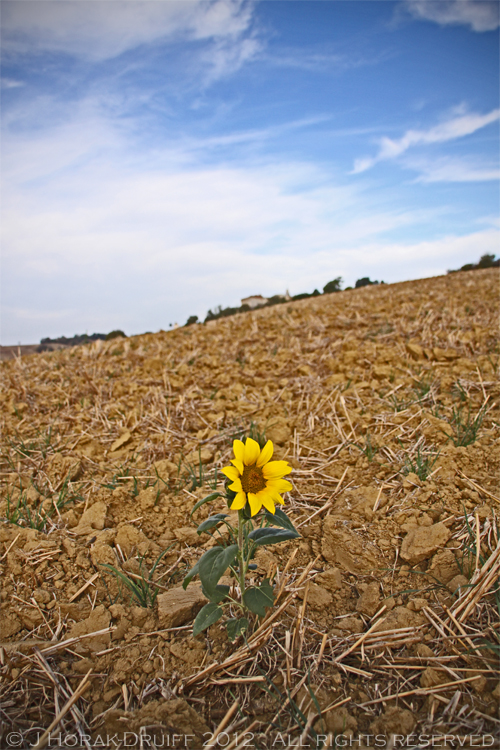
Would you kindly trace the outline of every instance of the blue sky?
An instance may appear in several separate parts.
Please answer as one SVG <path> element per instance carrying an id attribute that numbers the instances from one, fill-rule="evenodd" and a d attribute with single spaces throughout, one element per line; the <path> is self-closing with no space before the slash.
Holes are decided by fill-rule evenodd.
<path id="1" fill-rule="evenodd" d="M 202 319 L 210 307 L 236 305 L 245 295 L 310 292 L 340 275 L 348 286 L 364 275 L 390 282 L 436 275 L 498 250 L 499 3 L 480 0 L 209 0 L 2 0 L 2 344 L 35 343 L 43 337 L 123 328 L 128 334 L 165 329 L 195 313 Z"/>

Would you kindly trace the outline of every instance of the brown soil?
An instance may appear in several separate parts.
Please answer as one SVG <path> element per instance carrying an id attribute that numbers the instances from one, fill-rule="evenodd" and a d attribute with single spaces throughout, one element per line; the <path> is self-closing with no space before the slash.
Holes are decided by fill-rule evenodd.
<path id="1" fill-rule="evenodd" d="M 222 721 L 221 747 L 251 746 L 271 749 L 307 739 L 315 748 L 323 734 L 331 745 L 336 734 L 491 734 L 498 730 L 499 674 L 493 644 L 498 649 L 498 611 L 492 591 L 500 565 L 498 541 L 498 271 L 494 269 L 327 295 L 171 331 L 18 358 L 2 364 L 3 443 L 0 560 L 3 574 L 1 640 L 4 733 L 16 731 L 30 743 L 57 718 L 55 732 L 88 734 L 87 747 L 115 734 L 124 747 L 123 732 L 189 737 L 187 747 L 200 748 Z M 286 498 L 286 509 L 303 537 L 260 552 L 256 577 L 272 577 L 278 602 L 263 622 L 255 621 L 250 641 L 231 644 L 219 624 L 193 639 L 192 620 L 204 601 L 194 580 L 183 595 L 182 577 L 212 541 L 195 533 L 196 525 L 213 511 L 225 509 L 222 499 L 202 507 L 191 521 L 191 506 L 213 488 L 217 470 L 229 462 L 233 437 L 248 433 L 251 424 L 275 443 L 275 454 L 293 464 L 294 491 Z M 137 582 L 167 547 L 154 575 L 159 596 L 153 607 L 140 607 L 105 565 L 112 565 Z M 64 716 L 59 715 L 74 692 L 76 700 Z"/>

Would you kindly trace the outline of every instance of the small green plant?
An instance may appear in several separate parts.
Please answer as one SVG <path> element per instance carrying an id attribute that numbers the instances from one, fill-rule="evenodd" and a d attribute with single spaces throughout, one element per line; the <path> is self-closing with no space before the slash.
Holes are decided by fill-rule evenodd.
<path id="1" fill-rule="evenodd" d="M 30 439 L 26 439 L 19 435 L 16 435 L 16 441 L 8 440 L 9 447 L 21 458 L 29 458 L 36 454 L 40 454 L 44 459 L 52 447 L 54 436 L 52 425 L 43 433 L 38 432 L 34 438 Z M 15 467 L 9 459 L 7 459 L 14 469 Z"/>
<path id="2" fill-rule="evenodd" d="M 464 404 L 468 401 L 469 397 L 468 393 L 465 390 L 459 381 L 454 384 L 452 391 L 452 395 L 458 397 L 459 401 Z"/>
<path id="3" fill-rule="evenodd" d="M 110 481 L 101 485 L 105 488 L 109 489 L 114 490 L 123 485 L 120 481 L 131 476 L 130 473 L 130 468 L 124 464 L 116 474 L 114 474 Z"/>
<path id="4" fill-rule="evenodd" d="M 198 465 L 192 464 L 186 461 L 184 465 L 187 471 L 187 481 L 190 482 L 190 490 L 192 493 L 195 489 L 200 488 L 205 484 L 205 473 L 204 466 L 201 459 L 201 446 L 198 450 Z"/>
<path id="5" fill-rule="evenodd" d="M 481 407 L 475 416 L 472 415 L 470 405 L 468 403 L 466 411 L 464 406 L 452 407 L 452 413 L 451 424 L 453 428 L 454 434 L 451 439 L 453 443 L 456 447 L 463 446 L 467 446 L 472 444 L 476 441 L 479 430 L 481 428 L 487 409 L 486 403 Z"/>
<path id="6" fill-rule="evenodd" d="M 461 556 L 455 555 L 458 566 L 461 574 L 470 579 L 472 572 L 474 569 L 476 558 L 476 536 L 470 525 L 467 513 L 466 508 L 462 505 L 467 536 L 464 542 Z M 478 562 L 482 565 L 485 561 L 480 552 L 479 551 Z"/>
<path id="7" fill-rule="evenodd" d="M 365 438 L 365 442 L 364 446 L 354 443 L 355 447 L 356 447 L 363 453 L 370 463 L 373 461 L 374 457 L 379 450 L 379 447 L 374 444 L 372 444 L 370 435 L 367 433 Z"/>
<path id="8" fill-rule="evenodd" d="M 481 550 L 477 551 L 477 540 L 476 535 L 470 525 L 467 513 L 465 507 L 463 508 L 467 534 L 468 538 L 464 545 L 464 551 L 461 558 L 457 557 L 457 563 L 462 574 L 466 577 L 470 579 L 476 560 L 482 567 L 490 555 L 483 555 Z M 483 648 L 493 652 L 497 657 L 500 656 L 500 632 L 492 626 L 488 629 L 494 639 L 493 641 L 483 637 L 474 638 L 475 641 Z M 500 582 L 498 579 L 493 581 L 492 587 L 489 592 L 494 597 L 498 617 L 500 617 Z"/>
<path id="9" fill-rule="evenodd" d="M 429 571 L 412 570 L 413 574 L 420 575 L 431 580 L 430 584 L 422 589 L 409 589 L 399 592 L 399 596 L 442 590 L 452 595 L 455 599 L 459 597 L 461 590 L 469 588 L 474 584 L 470 583 L 477 562 L 480 566 L 484 565 L 490 555 L 481 550 L 477 551 L 477 537 L 469 522 L 469 518 L 465 507 L 463 507 L 466 537 L 461 548 L 453 550 L 455 561 L 461 575 L 468 579 L 469 583 L 454 591 L 450 591 L 447 584 L 437 578 Z M 496 655 L 500 655 L 500 632 L 490 625 L 489 630 L 494 640 L 489 640 L 482 637 L 476 637 L 472 639 L 483 648 L 493 651 Z M 493 581 L 488 593 L 493 596 L 497 610 L 496 615 L 500 618 L 500 583 L 498 579 Z"/>
<path id="10" fill-rule="evenodd" d="M 52 521 L 53 517 L 59 514 L 68 505 L 84 498 L 80 495 L 70 493 L 68 477 L 65 481 L 56 498 L 52 498 L 49 505 L 46 497 L 38 501 L 35 505 L 31 506 L 28 501 L 27 496 L 27 492 L 23 489 L 21 483 L 19 488 L 20 494 L 14 507 L 13 503 L 12 493 L 7 494 L 7 504 L 6 519 L 11 523 L 21 527 L 34 529 L 45 532 L 48 524 Z"/>
<path id="11" fill-rule="evenodd" d="M 432 390 L 434 383 L 433 379 L 432 374 L 424 374 L 419 380 L 415 379 L 415 383 L 413 387 L 413 391 L 414 391 L 418 401 L 421 402 L 423 401 L 432 395 Z"/>
<path id="12" fill-rule="evenodd" d="M 392 404 L 394 411 L 398 413 L 407 409 L 413 402 L 413 400 L 409 400 L 405 398 L 399 398 L 398 394 L 395 393 L 388 397 L 389 402 Z"/>
<path id="13" fill-rule="evenodd" d="M 139 489 L 138 481 L 136 476 L 133 476 L 133 484 L 132 495 L 135 499 L 139 494 L 140 490 Z"/>
<path id="14" fill-rule="evenodd" d="M 492 628 L 490 628 L 492 635 L 495 639 L 495 641 L 490 640 L 482 637 L 473 639 L 476 640 L 477 644 L 483 648 L 493 652 L 495 654 L 497 661 L 500 657 L 500 631 L 495 630 Z M 499 602 L 498 595 L 498 591 L 496 592 L 497 600 Z"/>
<path id="15" fill-rule="evenodd" d="M 266 434 L 266 430 L 274 423 L 269 424 L 268 420 L 262 430 L 261 430 L 256 422 L 252 420 L 248 429 L 240 426 L 236 427 L 231 434 L 230 440 L 243 440 L 249 437 L 259 444 L 260 448 L 263 448 L 267 441 Z"/>
<path id="16" fill-rule="evenodd" d="M 256 662 L 256 666 L 267 685 L 263 684 L 261 689 L 280 707 L 284 708 L 291 719 L 297 726 L 299 732 L 308 734 L 314 743 L 302 745 L 302 740 L 300 747 L 312 747 L 316 750 L 320 750 L 327 747 L 325 735 L 319 735 L 314 728 L 302 709 L 303 701 L 299 704 L 295 701 L 289 688 L 286 688 L 286 694 L 282 693 L 280 689 L 264 670 Z M 317 699 L 312 689 L 310 677 L 310 670 L 307 671 L 307 688 L 311 702 L 310 705 L 314 704 L 316 711 L 316 718 L 321 717 L 322 711 Z M 281 711 L 280 709 L 275 717 L 275 727 L 282 731 L 285 729 L 280 716 Z M 333 740 L 338 736 L 336 732 Z M 338 745 L 335 742 L 334 748 Z"/>
<path id="17" fill-rule="evenodd" d="M 42 507 L 40 503 L 31 508 L 27 500 L 26 493 L 22 492 L 14 507 L 11 503 L 11 494 L 7 495 L 7 504 L 6 519 L 13 524 L 22 527 L 35 529 L 39 531 L 43 531 L 47 525 L 50 515 Z"/>
<path id="18" fill-rule="evenodd" d="M 215 489 L 217 485 L 218 473 L 217 467 L 211 472 L 206 470 L 201 458 L 201 446 L 198 450 L 198 459 L 197 463 L 192 463 L 184 459 L 182 453 L 177 464 L 177 473 L 175 478 L 167 483 L 157 475 L 159 480 L 174 490 L 175 495 L 184 487 L 189 486 L 189 491 L 193 492 L 207 484 L 210 489 Z M 158 488 L 157 495 L 156 504 L 159 498 L 160 488 Z"/>
<path id="19" fill-rule="evenodd" d="M 271 425 L 266 424 L 263 430 L 260 430 L 258 426 L 255 422 L 251 421 L 250 428 L 248 433 L 249 437 L 256 441 L 261 449 L 263 448 L 267 441 L 266 434 L 266 429 Z"/>
<path id="20" fill-rule="evenodd" d="M 300 537 L 287 515 L 281 509 L 275 507 L 275 502 L 283 503 L 280 493 L 292 489 L 292 485 L 282 477 L 292 471 L 286 461 L 270 461 L 274 450 L 271 441 L 267 441 L 262 450 L 258 442 L 249 437 L 244 445 L 239 439 L 233 442 L 234 457 L 232 465 L 221 470 L 227 478 L 225 492 L 214 492 L 197 502 L 191 512 L 191 517 L 202 505 L 224 496 L 229 509 L 238 511 L 238 524 L 234 527 L 227 513 L 216 513 L 205 520 L 197 528 L 197 534 L 206 533 L 218 542 L 205 553 L 185 577 L 183 584 L 185 589 L 196 574 L 200 579 L 203 593 L 209 601 L 198 614 L 193 624 L 193 636 L 197 635 L 221 619 L 226 606 L 233 615 L 225 622 L 228 636 L 232 642 L 249 628 L 249 614 L 253 613 L 261 617 L 265 616 L 265 610 L 274 604 L 274 593 L 269 579 L 247 585 L 246 577 L 248 572 L 255 570 L 256 566 L 252 561 L 259 546 L 274 544 Z M 218 583 L 228 568 L 236 586 Z M 220 529 L 225 527 L 226 533 L 222 534 Z"/>
<path id="21" fill-rule="evenodd" d="M 405 476 L 413 472 L 422 482 L 425 481 L 430 474 L 439 457 L 440 453 L 425 452 L 419 445 L 413 454 L 405 456 L 402 472 Z"/>
<path id="22" fill-rule="evenodd" d="M 169 545 L 158 557 L 149 572 L 144 571 L 144 555 L 139 560 L 139 574 L 137 575 L 119 570 L 115 566 L 108 564 L 101 564 L 101 567 L 112 573 L 115 577 L 119 587 L 121 597 L 124 598 L 121 586 L 122 583 L 130 594 L 130 602 L 138 605 L 144 608 L 149 608 L 155 605 L 159 590 L 152 578 L 161 560 L 167 552 L 171 549 L 172 545 Z"/>

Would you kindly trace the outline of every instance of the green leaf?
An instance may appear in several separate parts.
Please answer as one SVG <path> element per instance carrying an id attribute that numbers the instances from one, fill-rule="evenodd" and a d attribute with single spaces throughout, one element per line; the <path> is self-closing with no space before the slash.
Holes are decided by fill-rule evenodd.
<path id="1" fill-rule="evenodd" d="M 249 503 L 247 502 L 243 509 L 240 512 L 242 516 L 245 520 L 251 520 L 252 516 L 251 513 L 251 509 Z"/>
<path id="2" fill-rule="evenodd" d="M 248 629 L 249 623 L 248 618 L 232 618 L 226 622 L 226 627 L 229 640 L 233 642 L 244 632 Z"/>
<path id="3" fill-rule="evenodd" d="M 251 611 L 262 617 L 265 616 L 265 608 L 273 606 L 274 600 L 274 594 L 269 582 L 269 579 L 265 579 L 262 583 L 260 587 L 252 587 L 246 590 L 244 594 L 243 599 L 245 606 Z"/>
<path id="4" fill-rule="evenodd" d="M 151 577 L 155 571 L 159 563 L 164 556 L 164 555 L 175 545 L 171 544 L 162 552 L 160 554 L 156 560 L 151 570 L 149 575 L 149 579 L 151 579 Z"/>
<path id="5" fill-rule="evenodd" d="M 219 603 L 225 599 L 228 594 L 230 590 L 230 586 L 222 584 L 217 585 L 215 588 L 208 591 L 206 589 L 202 583 L 202 593 L 211 601 L 215 603 Z"/>
<path id="6" fill-rule="evenodd" d="M 261 528 L 255 529 L 248 534 L 249 538 L 257 545 L 273 544 L 294 539 L 300 537 L 300 534 L 295 530 L 272 527 L 265 528 Z"/>
<path id="7" fill-rule="evenodd" d="M 199 566 L 200 560 L 198 560 L 198 562 L 191 569 L 184 578 L 182 586 L 183 586 L 184 590 L 186 590 L 189 583 L 192 579 L 193 577 L 199 573 Z"/>
<path id="8" fill-rule="evenodd" d="M 296 530 L 293 524 L 285 513 L 280 507 L 276 507 L 275 514 L 270 513 L 266 508 L 265 511 L 265 516 L 267 521 L 272 522 L 278 526 L 289 530 L 296 531 Z"/>
<path id="9" fill-rule="evenodd" d="M 198 534 L 201 535 L 201 533 L 205 532 L 215 527 L 225 519 L 229 514 L 219 513 L 208 518 L 198 526 L 197 531 Z"/>
<path id="10" fill-rule="evenodd" d="M 205 630 L 220 619 L 224 611 L 217 604 L 210 602 L 203 607 L 197 615 L 193 624 L 193 636 L 196 636 L 200 633 Z"/>
<path id="11" fill-rule="evenodd" d="M 194 506 L 190 514 L 190 517 L 192 517 L 193 513 L 203 505 L 208 502 L 210 502 L 214 500 L 218 497 L 219 497 L 223 496 L 218 492 L 214 492 L 202 499 L 197 502 Z"/>
<path id="12" fill-rule="evenodd" d="M 229 490 L 229 485 L 232 484 L 232 480 L 226 478 L 225 483 L 225 489 L 227 506 L 229 509 L 233 501 L 237 494 L 236 492 L 230 489 Z"/>
<path id="13" fill-rule="evenodd" d="M 211 592 L 215 592 L 215 588 L 220 578 L 224 573 L 228 567 L 234 561 L 238 548 L 236 544 L 223 548 L 218 546 L 212 548 L 205 553 L 199 561 L 198 574 L 206 591 Z"/>

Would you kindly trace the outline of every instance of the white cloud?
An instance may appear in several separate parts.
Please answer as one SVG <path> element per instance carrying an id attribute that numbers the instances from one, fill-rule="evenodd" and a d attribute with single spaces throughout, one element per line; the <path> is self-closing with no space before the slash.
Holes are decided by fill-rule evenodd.
<path id="1" fill-rule="evenodd" d="M 7 89 L 17 88 L 21 87 L 25 85 L 24 82 L 18 80 L 5 77 L 2 77 L 1 82 L 1 87 Z"/>
<path id="2" fill-rule="evenodd" d="M 431 275 L 476 259 L 478 245 L 488 253 L 499 233 L 481 229 L 468 237 L 407 244 L 385 239 L 392 233 L 400 237 L 429 226 L 440 210 L 403 209 L 365 192 L 362 184 L 350 182 L 307 162 L 233 158 L 240 142 L 258 143 L 317 121 L 306 119 L 269 128 L 197 140 L 171 141 L 168 149 L 143 150 L 119 123 L 104 118 L 95 99 L 76 106 L 68 122 L 61 117 L 57 126 L 34 130 L 15 126 L 18 121 L 14 115 L 3 138 L 3 293 L 2 343 L 35 342 L 42 337 L 123 328 L 128 334 L 168 327 L 168 322 L 184 322 L 191 313 L 201 316 L 218 304 L 235 305 L 246 294 L 312 291 L 340 274 L 350 284 L 363 274 L 387 281 Z M 215 148 L 233 145 L 231 162 L 208 165 Z M 22 110 L 23 116 L 30 121 L 30 111 Z"/>
<path id="3" fill-rule="evenodd" d="M 243 2 L 243 0 L 204 0 L 199 10 L 195 10 L 191 23 L 193 37 L 199 39 L 214 37 L 238 36 L 249 28 L 252 18 L 253 5 L 249 2 Z M 185 5 L 185 1 L 178 3 Z"/>
<path id="4" fill-rule="evenodd" d="M 290 289 L 292 294 L 320 287 L 340 274 L 351 286 L 361 275 L 388 282 L 436 275 L 478 259 L 478 252 L 498 253 L 500 232 L 489 228 L 462 236 L 453 235 L 421 242 L 376 242 L 370 228 L 372 216 L 367 218 L 361 231 L 349 233 L 346 226 L 337 238 L 338 219 L 324 217 L 318 227 L 318 211 L 308 227 L 302 219 L 294 223 L 294 211 L 306 217 L 315 203 L 301 197 L 280 211 L 280 192 L 254 178 L 254 184 L 240 185 L 241 194 L 235 201 L 226 190 L 238 191 L 238 184 L 229 180 L 224 192 L 202 206 L 195 201 L 186 206 L 182 217 L 175 216 L 185 194 L 165 214 L 162 227 L 157 219 L 162 197 L 150 215 L 157 220 L 145 231 L 146 216 L 137 229 L 104 227 L 79 233 L 85 215 L 73 212 L 63 227 L 61 215 L 52 226 L 35 217 L 24 237 L 19 237 L 15 272 L 7 274 L 17 298 L 30 299 L 20 310 L 13 299 L 3 315 L 2 343 L 34 343 L 44 336 L 72 335 L 77 332 L 108 331 L 118 327 L 130 334 L 167 328 L 170 322 L 182 323 L 193 313 L 202 319 L 209 308 L 239 304 L 240 299 L 250 293 L 275 294 Z M 60 267 L 58 273 L 44 274 L 33 268 L 34 253 L 53 245 Z M 278 229 L 270 216 L 276 209 L 291 229 L 286 237 L 286 227 L 280 249 L 266 252 L 276 242 Z M 236 212 L 228 229 L 219 211 L 229 208 Z M 114 219 L 125 209 L 122 195 L 110 210 Z M 217 179 L 215 174 L 206 175 L 206 187 Z M 210 213 L 215 207 L 217 214 L 210 223 Z M 37 229 L 43 236 L 35 243 Z M 220 192 L 224 177 L 215 187 Z"/>
<path id="5" fill-rule="evenodd" d="M 240 144 L 252 144 L 263 143 L 284 136 L 288 133 L 324 123 L 332 119 L 329 115 L 320 115 L 281 123 L 258 129 L 236 131 L 222 135 L 214 135 L 201 138 L 186 137 L 181 140 L 181 147 L 191 153 L 202 151 L 206 152 L 213 149 L 228 147 Z M 331 131 L 333 135 L 339 136 L 373 132 L 373 129 L 354 129 L 342 131 Z"/>
<path id="6" fill-rule="evenodd" d="M 422 183 L 449 182 L 455 182 L 462 183 L 475 182 L 500 181 L 500 169 L 496 166 L 470 163 L 462 160 L 444 158 L 432 161 L 407 161 L 405 165 L 420 172 L 421 173 L 416 181 Z"/>
<path id="7" fill-rule="evenodd" d="M 379 151 L 376 156 L 362 158 L 355 160 L 353 172 L 354 174 L 363 172 L 371 168 L 378 162 L 399 157 L 409 149 L 416 146 L 447 142 L 469 135 L 486 126 L 500 119 L 500 109 L 495 109 L 484 115 L 469 113 L 458 115 L 427 130 L 409 130 L 399 139 L 394 140 L 387 137 L 379 138 Z"/>
<path id="8" fill-rule="evenodd" d="M 248 38 L 235 41 L 233 40 L 218 40 L 207 50 L 201 54 L 201 63 L 205 62 L 208 66 L 203 75 L 203 81 L 206 86 L 214 81 L 234 73 L 245 64 L 256 58 L 262 48 L 261 42 L 254 38 Z"/>
<path id="9" fill-rule="evenodd" d="M 3 51 L 24 52 L 49 51 L 62 52 L 93 61 L 100 61 L 114 57 L 140 45 L 166 39 L 186 38 L 196 40 L 237 40 L 248 30 L 252 20 L 252 4 L 243 0 L 115 0 L 111 3 L 86 0 L 6 0 L 2 4 Z"/>
<path id="10" fill-rule="evenodd" d="M 498 0 L 407 0 L 406 7 L 415 18 L 433 21 L 441 25 L 466 25 L 476 32 L 492 31 L 499 27 L 499 5 Z"/>
<path id="11" fill-rule="evenodd" d="M 387 281 L 431 275 L 476 258 L 478 246 L 488 251 L 498 242 L 498 233 L 491 230 L 477 232 L 467 237 L 408 244 L 382 241 L 385 232 L 417 224 L 429 217 L 415 212 L 369 210 L 360 195 L 342 185 L 324 185 L 324 176 L 306 164 L 264 165 L 253 169 L 223 168 L 197 169 L 166 174 L 147 169 L 128 173 L 101 162 L 64 179 L 60 175 L 56 185 L 11 186 L 4 202 L 4 271 L 6 312 L 3 318 L 3 342 L 23 340 L 28 344 L 43 337 L 120 327 L 129 333 L 166 328 L 169 322 L 184 322 L 190 314 L 203 315 L 217 304 L 234 305 L 248 293 L 276 294 L 288 288 L 294 293 L 310 290 L 341 274 L 350 284 L 363 274 Z M 318 182 L 323 186 L 297 192 L 292 189 L 298 184 Z M 66 313 L 59 317 L 55 299 Z"/>
<path id="12" fill-rule="evenodd" d="M 3 166 L 3 263 L 4 295 L 3 340 L 33 342 L 46 335 L 71 334 L 78 331 L 122 328 L 130 332 L 157 329 L 195 313 L 202 317 L 211 306 L 236 304 L 248 293 L 274 294 L 290 288 L 293 293 L 315 288 L 340 274 L 347 278 L 357 273 L 357 250 L 387 232 L 427 220 L 417 212 L 370 207 L 360 188 L 347 185 L 308 163 L 293 162 L 263 162 L 202 167 L 197 161 L 200 144 L 192 151 L 187 143 L 152 153 L 137 153 L 125 136 L 99 117 L 91 104 L 74 112 L 75 121 L 48 131 L 26 132 L 17 128 L 6 134 L 3 144 L 7 154 Z M 272 130 L 245 135 L 259 139 L 273 136 Z M 68 313 L 57 317 L 59 307 Z"/>

